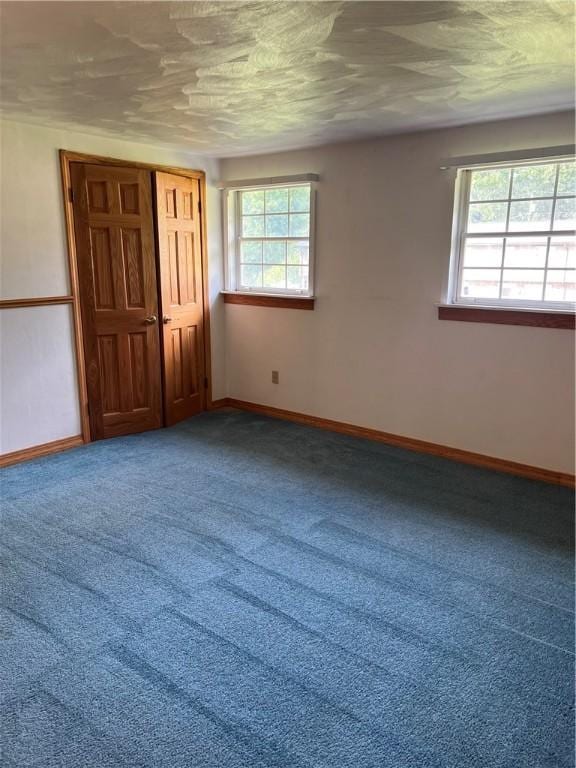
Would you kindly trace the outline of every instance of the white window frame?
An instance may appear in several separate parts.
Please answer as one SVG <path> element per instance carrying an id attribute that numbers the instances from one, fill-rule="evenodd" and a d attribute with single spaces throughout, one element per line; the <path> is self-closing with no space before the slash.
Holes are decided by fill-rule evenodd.
<path id="1" fill-rule="evenodd" d="M 238 294 L 309 298 L 314 298 L 315 272 L 315 209 L 318 177 L 314 174 L 307 174 L 300 176 L 296 176 L 237 182 L 231 182 L 221 185 L 223 192 L 223 208 L 225 279 L 225 291 Z M 280 237 L 276 238 L 258 237 L 253 239 L 262 241 L 271 240 L 309 240 L 308 289 L 252 288 L 239 285 L 240 267 L 240 244 L 242 240 L 241 233 L 241 211 L 240 194 L 247 191 L 273 189 L 298 186 L 307 186 L 310 190 L 310 225 L 308 237 Z"/>
<path id="2" fill-rule="evenodd" d="M 524 166 L 545 165 L 576 161 L 574 155 L 555 156 L 528 159 L 513 162 L 508 161 L 474 164 L 457 168 L 449 277 L 447 295 L 447 303 L 454 306 L 471 306 L 506 309 L 523 309 L 574 312 L 576 308 L 576 302 L 558 302 L 550 301 L 501 298 L 495 299 L 467 297 L 460 296 L 464 252 L 466 238 L 488 237 L 500 238 L 530 236 L 547 238 L 547 245 L 543 287 L 545 291 L 551 236 L 574 235 L 576 230 L 562 230 L 503 232 L 466 233 L 470 201 L 470 184 L 473 171 L 497 168 L 515 168 Z M 570 195 L 557 196 L 558 174 L 555 183 L 550 225 L 553 226 L 556 201 Z M 491 202 L 506 202 L 510 199 L 511 186 L 506 201 L 488 201 Z M 533 197 L 525 200 L 551 199 Z M 518 202 L 525 199 L 518 197 Z"/>

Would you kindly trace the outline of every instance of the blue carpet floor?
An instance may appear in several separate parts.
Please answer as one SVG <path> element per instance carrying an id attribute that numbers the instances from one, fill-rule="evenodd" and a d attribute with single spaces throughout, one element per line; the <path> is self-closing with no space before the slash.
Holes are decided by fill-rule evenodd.
<path id="1" fill-rule="evenodd" d="M 557 768 L 572 766 L 573 679 L 571 534 L 573 500 L 569 490 L 481 470 L 373 443 L 234 411 L 206 414 L 170 429 L 103 442 L 4 470 L 2 485 L 2 765 L 53 768 L 382 768 Z"/>

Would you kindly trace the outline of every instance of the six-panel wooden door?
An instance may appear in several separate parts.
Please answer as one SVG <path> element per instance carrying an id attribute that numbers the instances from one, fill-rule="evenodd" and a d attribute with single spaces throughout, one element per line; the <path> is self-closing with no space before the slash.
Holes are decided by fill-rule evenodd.
<path id="1" fill-rule="evenodd" d="M 150 173 L 137 168 L 71 163 L 75 234 L 91 434 L 93 440 L 162 427 L 161 362 L 158 317 L 158 297 Z"/>
<path id="2" fill-rule="evenodd" d="M 170 425 L 203 411 L 206 397 L 205 380 L 203 281 L 200 211 L 200 189 L 198 180 L 160 172 L 155 172 L 161 312 L 163 344 L 162 352 L 165 424 Z"/>

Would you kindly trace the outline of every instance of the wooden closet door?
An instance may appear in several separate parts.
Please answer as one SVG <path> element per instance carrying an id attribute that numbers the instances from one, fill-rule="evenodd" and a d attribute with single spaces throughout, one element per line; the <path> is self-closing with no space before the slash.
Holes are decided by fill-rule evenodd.
<path id="1" fill-rule="evenodd" d="M 164 408 L 166 424 L 171 425 L 205 409 L 205 369 L 203 311 L 202 258 L 199 181 L 166 173 L 155 172 L 159 259 L 160 291 L 162 311 L 163 345 Z"/>
<path id="2" fill-rule="evenodd" d="M 75 229 L 91 432 L 92 439 L 99 439 L 162 427 L 161 376 L 157 288 L 150 172 L 133 168 L 73 163 L 71 167 Z"/>

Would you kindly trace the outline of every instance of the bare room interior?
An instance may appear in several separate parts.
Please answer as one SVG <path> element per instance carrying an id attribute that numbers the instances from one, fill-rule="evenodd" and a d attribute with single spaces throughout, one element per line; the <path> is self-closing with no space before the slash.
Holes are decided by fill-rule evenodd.
<path id="1" fill-rule="evenodd" d="M 0 315 L 0 763 L 10 768 L 574 768 L 574 563 L 576 204 L 574 4 L 568 0 L 354 1 L 14 2 L 0 0 L 1 214 Z"/>

